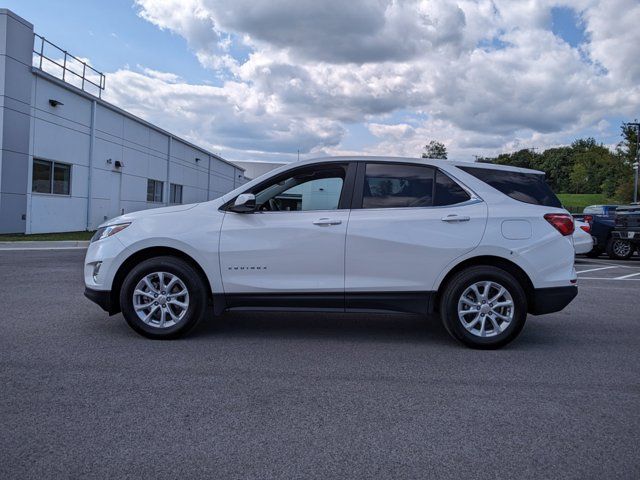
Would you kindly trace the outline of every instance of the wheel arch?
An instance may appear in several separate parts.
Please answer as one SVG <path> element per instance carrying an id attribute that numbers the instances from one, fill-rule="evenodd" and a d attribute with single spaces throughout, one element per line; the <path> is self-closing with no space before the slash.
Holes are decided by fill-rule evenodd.
<path id="1" fill-rule="evenodd" d="M 209 302 L 212 300 L 213 296 L 211 283 L 201 265 L 192 257 L 183 251 L 176 248 L 164 246 L 153 246 L 138 250 L 125 259 L 125 260 L 119 267 L 113 279 L 110 295 L 110 309 L 109 313 L 112 315 L 121 312 L 119 299 L 120 291 L 125 278 L 130 271 L 139 263 L 150 258 L 161 256 L 171 256 L 179 258 L 191 265 L 199 274 L 207 289 Z"/>
<path id="2" fill-rule="evenodd" d="M 436 293 L 433 305 L 435 312 L 439 310 L 440 299 L 442 294 L 455 274 L 469 267 L 484 265 L 496 267 L 506 271 L 515 277 L 522 287 L 525 292 L 527 300 L 527 304 L 531 306 L 533 299 L 534 287 L 533 283 L 527 273 L 517 264 L 505 258 L 491 255 L 484 255 L 469 258 L 457 264 L 447 272 L 440 284 Z"/>

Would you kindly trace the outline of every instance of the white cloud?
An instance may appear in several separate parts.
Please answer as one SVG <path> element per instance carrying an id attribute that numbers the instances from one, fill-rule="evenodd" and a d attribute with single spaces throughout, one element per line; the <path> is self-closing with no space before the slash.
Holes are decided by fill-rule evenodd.
<path id="1" fill-rule="evenodd" d="M 135 73 L 124 69 L 109 76 L 109 92 L 113 100 L 198 142 L 226 148 L 231 158 L 246 157 L 245 150 L 267 157 L 296 152 L 341 152 L 346 123 L 363 123 L 378 141 L 366 148 L 367 152 L 416 155 L 430 138 L 440 139 L 457 155 L 485 154 L 520 146 L 547 146 L 570 140 L 571 135 L 602 133 L 602 119 L 634 116 L 640 104 L 640 64 L 634 60 L 640 39 L 640 4 L 635 0 L 476 0 L 447 1 L 443 0 L 325 0 L 136 0 L 138 14 L 144 19 L 185 38 L 201 64 L 225 80 L 221 87 L 187 84 L 175 74 L 144 69 Z M 573 7 L 583 23 L 587 41 L 577 50 L 550 31 L 552 7 Z M 417 113 L 408 120 L 394 118 L 398 111 Z M 233 55 L 237 47 L 249 52 L 244 59 Z"/>
<path id="2" fill-rule="evenodd" d="M 389 125 L 385 124 L 371 123 L 367 125 L 369 130 L 374 136 L 384 138 L 391 138 L 397 140 L 404 139 L 412 137 L 415 133 L 414 127 L 405 123 Z"/>
<path id="3" fill-rule="evenodd" d="M 109 89 L 104 93 L 106 99 L 140 116 L 154 121 L 163 127 L 180 134 L 197 143 L 206 145 L 216 150 L 234 151 L 277 152 L 293 155 L 298 147 L 304 153 L 337 145 L 344 131 L 338 122 L 319 118 L 308 118 L 282 114 L 269 98 L 238 82 L 227 82 L 221 87 L 176 82 L 173 75 L 146 69 L 141 72 L 122 70 L 109 74 Z"/>

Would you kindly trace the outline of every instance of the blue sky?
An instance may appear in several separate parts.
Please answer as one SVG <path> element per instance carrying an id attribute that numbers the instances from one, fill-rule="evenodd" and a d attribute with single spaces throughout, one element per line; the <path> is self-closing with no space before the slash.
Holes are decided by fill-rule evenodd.
<path id="1" fill-rule="evenodd" d="M 640 64 L 635 59 L 639 38 L 640 4 L 637 0 L 577 0 L 573 1 L 441 0 L 354 0 L 347 4 L 338 0 L 143 0 L 77 1 L 5 0 L 4 5 L 33 23 L 36 31 L 107 74 L 106 99 L 232 159 L 293 160 L 299 148 L 302 156 L 351 153 L 419 155 L 422 145 L 435 138 L 446 143 L 452 157 L 469 160 L 475 155 L 489 155 L 526 147 L 541 148 L 569 143 L 576 138 L 589 135 L 611 146 L 619 140 L 619 123 L 638 117 L 640 98 Z"/>
<path id="2" fill-rule="evenodd" d="M 122 68 L 143 65 L 154 70 L 175 72 L 190 82 L 205 82 L 214 80 L 210 71 L 202 67 L 195 56 L 189 51 L 186 40 L 181 36 L 160 29 L 136 15 L 136 8 L 130 0 L 87 1 L 73 0 L 63 0 L 59 2 L 32 0 L 4 0 L 5 6 L 33 23 L 36 32 L 79 57 L 89 58 L 98 69 L 106 72 L 115 71 Z"/>

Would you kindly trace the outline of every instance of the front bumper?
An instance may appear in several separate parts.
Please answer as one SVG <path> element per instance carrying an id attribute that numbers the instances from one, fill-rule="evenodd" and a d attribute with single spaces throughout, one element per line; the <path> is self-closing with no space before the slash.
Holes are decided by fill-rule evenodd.
<path id="1" fill-rule="evenodd" d="M 96 290 L 86 287 L 85 288 L 84 295 L 90 300 L 94 302 L 111 315 L 119 312 L 119 306 L 114 304 L 112 300 L 111 291 Z"/>
<path id="2" fill-rule="evenodd" d="M 634 230 L 623 231 L 614 230 L 612 233 L 612 237 L 616 239 L 626 240 L 632 243 L 640 243 L 640 231 L 632 231 Z"/>
<path id="3" fill-rule="evenodd" d="M 560 311 L 566 307 L 577 295 L 578 291 L 577 286 L 566 286 L 562 287 L 558 287 L 534 289 L 529 306 L 529 313 L 536 315 L 546 314 Z"/>

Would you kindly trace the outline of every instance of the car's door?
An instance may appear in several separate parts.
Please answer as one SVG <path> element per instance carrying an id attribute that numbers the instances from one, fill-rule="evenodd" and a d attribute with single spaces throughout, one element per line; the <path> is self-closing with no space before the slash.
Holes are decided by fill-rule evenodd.
<path id="1" fill-rule="evenodd" d="M 240 303 L 250 306 L 285 306 L 291 302 L 291 306 L 314 302 L 313 297 L 329 308 L 343 308 L 344 290 L 344 258 L 345 240 L 355 168 L 344 162 L 328 162 L 289 170 L 260 184 L 247 192 L 256 195 L 256 211 L 251 213 L 226 212 L 221 230 L 220 245 L 220 261 L 226 299 L 238 297 Z M 296 305 L 296 296 L 301 303 Z"/>
<path id="2" fill-rule="evenodd" d="M 358 295 L 367 292 L 376 292 L 379 299 L 384 292 L 401 301 L 402 293 L 428 292 L 433 289 L 436 278 L 445 267 L 456 258 L 476 247 L 482 238 L 487 218 L 487 208 L 485 204 L 439 169 L 426 165 L 391 162 L 360 163 L 355 181 L 354 195 L 347 233 L 345 267 L 345 285 L 347 305 L 358 305 L 357 298 L 369 301 L 376 296 Z"/>

